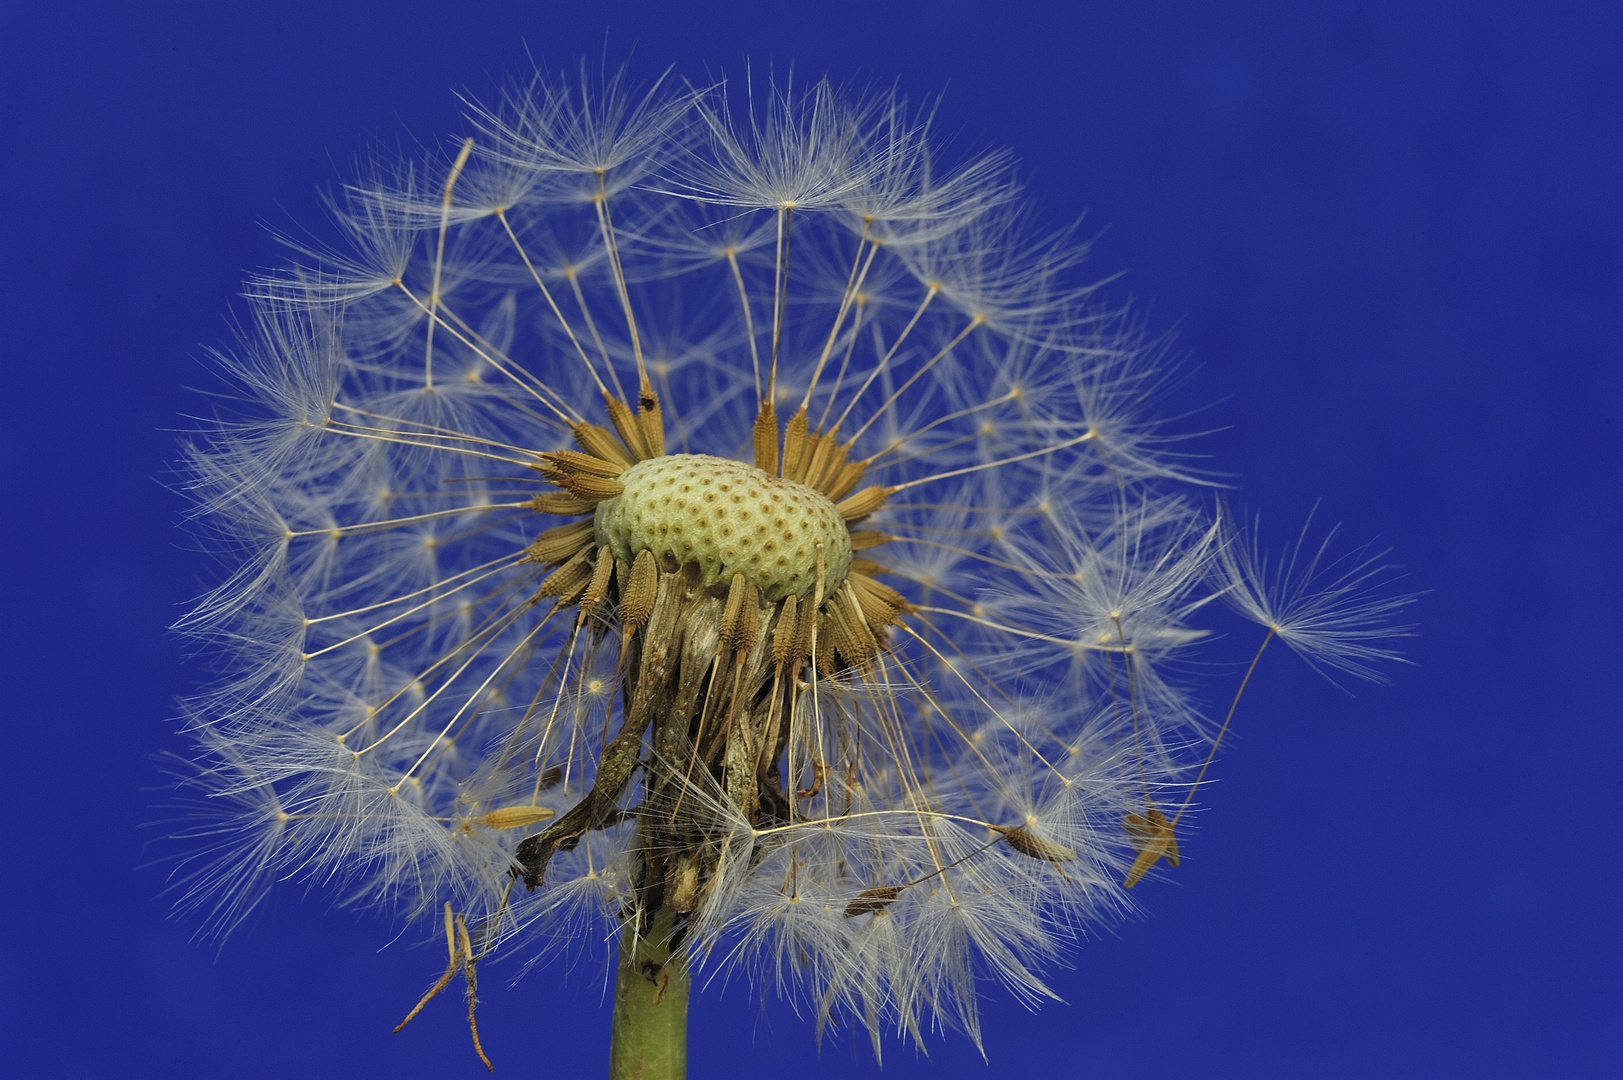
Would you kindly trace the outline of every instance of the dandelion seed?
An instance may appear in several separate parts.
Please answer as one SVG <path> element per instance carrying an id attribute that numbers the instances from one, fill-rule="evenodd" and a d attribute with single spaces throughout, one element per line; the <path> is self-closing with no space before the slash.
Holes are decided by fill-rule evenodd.
<path id="1" fill-rule="evenodd" d="M 497 809 L 488 812 L 479 818 L 480 823 L 491 829 L 501 831 L 531 826 L 555 816 L 555 812 L 550 808 L 535 806 L 517 806 Z"/>
<path id="2" fill-rule="evenodd" d="M 953 1025 L 979 1041 L 977 971 L 989 972 L 1026 1001 L 1054 996 L 1040 976 L 1070 930 L 1111 917 L 1153 864 L 1179 865 L 1177 829 L 1235 712 L 1213 733 L 1172 664 L 1202 641 L 1219 598 L 1317 664 L 1358 673 L 1391 654 L 1375 562 L 1339 568 L 1300 544 L 1277 570 L 1214 508 L 1143 404 L 1161 375 L 1158 346 L 1072 274 L 1083 252 L 1066 234 L 1038 228 L 999 154 L 943 170 L 923 111 L 829 85 L 679 89 L 583 74 L 578 83 L 541 77 L 472 112 L 472 130 L 420 165 L 378 164 L 335 202 L 346 247 L 300 247 L 295 265 L 250 284 L 253 323 L 224 364 L 260 404 L 259 415 L 217 425 L 187 449 L 200 509 L 245 561 L 184 623 L 224 664 L 218 688 L 195 702 L 199 787 L 218 815 L 182 834 L 200 845 L 175 884 L 217 933 L 236 928 L 274 877 L 304 874 L 347 882 L 352 900 L 444 926 L 450 962 L 407 1021 L 463 971 L 474 1050 L 477 964 L 620 935 L 613 1063 L 625 1073 L 679 1060 L 692 973 L 745 971 L 829 1023 L 918 1038 L 927 1024 Z"/>
<path id="3" fill-rule="evenodd" d="M 1077 857 L 1077 852 L 1065 847 L 1046 841 L 1023 828 L 1009 828 L 992 826 L 999 833 L 1012 849 L 1027 857 L 1053 863 L 1074 861 Z"/>
<path id="4" fill-rule="evenodd" d="M 882 886 L 864 890 L 845 907 L 844 912 L 845 917 L 852 918 L 858 915 L 882 910 L 897 900 L 901 892 L 901 886 Z"/>

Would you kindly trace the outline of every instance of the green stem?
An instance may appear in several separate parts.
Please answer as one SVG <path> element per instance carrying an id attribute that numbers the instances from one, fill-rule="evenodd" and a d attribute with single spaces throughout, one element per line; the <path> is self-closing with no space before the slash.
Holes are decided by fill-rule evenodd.
<path id="1" fill-rule="evenodd" d="M 687 1010 L 691 979 L 681 955 L 672 956 L 670 946 L 674 912 L 662 907 L 645 926 L 646 934 L 640 937 L 634 924 L 628 923 L 622 931 L 620 960 L 617 972 L 610 1052 L 609 1080 L 684 1080 L 686 1072 Z"/>

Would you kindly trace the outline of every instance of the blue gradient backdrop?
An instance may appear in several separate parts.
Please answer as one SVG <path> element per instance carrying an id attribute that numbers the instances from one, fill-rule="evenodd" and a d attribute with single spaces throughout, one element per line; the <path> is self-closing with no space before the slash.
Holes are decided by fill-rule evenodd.
<path id="1" fill-rule="evenodd" d="M 946 94 L 941 121 L 968 145 L 1010 145 L 1054 220 L 1084 208 L 1103 233 L 1091 265 L 1177 330 L 1189 373 L 1170 406 L 1213 433 L 1203 444 L 1282 539 L 1321 496 L 1323 517 L 1397 550 L 1425 627 L 1395 685 L 1341 696 L 1278 651 L 1247 698 L 1182 869 L 1140 890 L 1149 915 L 1088 942 L 1054 984 L 1067 1001 L 1030 1014 L 988 988 L 987 1065 L 961 1037 L 889 1052 L 888 1077 L 1598 1077 L 1623 1075 L 1619 886 L 1623 879 L 1623 741 L 1618 687 L 1623 271 L 1623 22 L 1615 5 L 1070 3 L 526 3 L 59 4 L 12 0 L 0 6 L 0 326 L 4 328 L 0 798 L 9 813 L 0 861 L 0 1071 L 9 1077 L 448 1077 L 481 1075 L 455 1001 L 438 1002 L 402 1035 L 388 1033 L 441 963 L 379 918 L 334 909 L 325 893 L 284 886 L 218 958 L 166 915 L 158 754 L 178 748 L 171 700 L 195 678 L 167 626 L 211 571 L 178 527 L 183 503 L 164 486 L 176 428 L 207 405 L 195 392 L 243 273 L 283 258 L 262 222 L 322 224 L 317 188 L 343 176 L 368 137 L 436 139 L 460 130 L 453 88 L 485 91 L 500 74 L 631 50 L 640 72 L 741 70 L 743 58 Z M 509 987 L 510 965 L 487 972 L 481 1029 L 502 1076 L 601 1076 L 608 1022 L 596 973 L 540 971 Z M 692 1076 L 876 1076 L 864 1039 L 815 1046 L 810 1026 L 740 986 L 705 990 L 693 1012 Z"/>

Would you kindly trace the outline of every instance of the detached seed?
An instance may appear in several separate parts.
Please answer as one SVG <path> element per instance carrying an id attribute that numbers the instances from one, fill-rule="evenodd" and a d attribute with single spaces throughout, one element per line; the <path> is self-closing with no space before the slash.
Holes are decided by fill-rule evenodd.
<path id="1" fill-rule="evenodd" d="M 861 893 L 848 904 L 844 911 L 845 918 L 852 918 L 866 913 L 877 912 L 887 907 L 898 899 L 902 886 L 886 886 L 869 889 Z"/>
<path id="2" fill-rule="evenodd" d="M 1046 841 L 1023 828 L 1007 828 L 994 826 L 1011 848 L 1030 858 L 1052 862 L 1071 861 L 1077 859 L 1077 853 L 1070 849 Z"/>
<path id="3" fill-rule="evenodd" d="M 501 831 L 524 827 L 555 817 L 555 811 L 547 807 L 535 806 L 514 806 L 491 810 L 478 820 L 486 827 L 494 830 Z"/>

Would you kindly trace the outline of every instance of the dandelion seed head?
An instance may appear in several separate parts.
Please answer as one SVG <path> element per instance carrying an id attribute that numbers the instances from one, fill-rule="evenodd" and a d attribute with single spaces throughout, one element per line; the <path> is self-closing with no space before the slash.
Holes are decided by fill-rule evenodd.
<path id="1" fill-rule="evenodd" d="M 339 238 L 296 243 L 291 266 L 249 283 L 250 316 L 221 362 L 250 405 L 195 437 L 185 452 L 200 523 L 239 562 L 183 623 L 217 666 L 217 680 L 189 706 L 199 757 L 188 787 L 207 796 L 175 888 L 212 934 L 235 930 L 274 879 L 300 875 L 331 886 L 344 901 L 439 924 L 448 901 L 487 954 L 542 958 L 670 917 L 692 970 L 772 988 L 817 1020 L 915 1040 L 937 1025 L 979 1036 L 977 981 L 990 976 L 1030 1003 L 1053 997 L 1041 972 L 1079 932 L 1130 909 L 1126 887 L 1179 858 L 1173 835 L 1222 737 L 1178 663 L 1205 640 L 1219 599 L 1318 663 L 1360 673 L 1390 653 L 1370 562 L 1324 577 L 1331 560 L 1301 553 L 1278 573 L 1214 506 L 1152 410 L 1165 350 L 1076 272 L 1086 246 L 1039 222 L 1001 153 L 946 164 L 932 138 L 933 107 L 794 81 L 696 87 L 583 71 L 578 77 L 537 76 L 469 109 L 470 132 L 419 163 L 373 162 L 332 200 Z"/>

